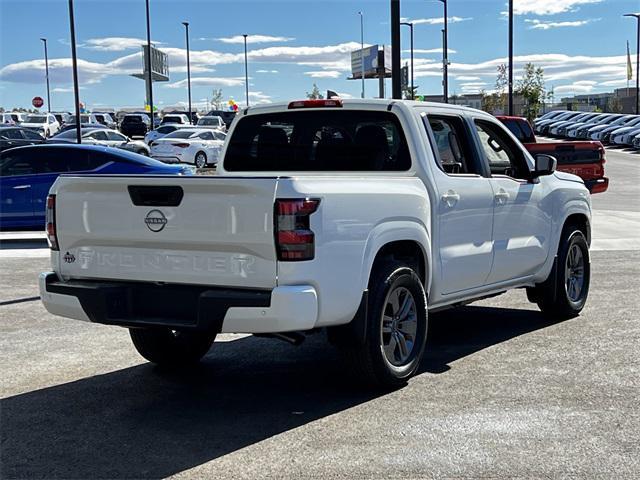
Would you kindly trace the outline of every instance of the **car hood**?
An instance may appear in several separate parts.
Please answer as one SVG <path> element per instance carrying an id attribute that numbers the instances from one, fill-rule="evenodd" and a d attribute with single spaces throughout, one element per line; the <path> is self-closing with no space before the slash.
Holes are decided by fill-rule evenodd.
<path id="1" fill-rule="evenodd" d="M 571 174 L 566 172 L 560 171 L 555 171 L 554 174 L 556 178 L 567 181 L 584 184 L 584 181 L 579 176 Z"/>

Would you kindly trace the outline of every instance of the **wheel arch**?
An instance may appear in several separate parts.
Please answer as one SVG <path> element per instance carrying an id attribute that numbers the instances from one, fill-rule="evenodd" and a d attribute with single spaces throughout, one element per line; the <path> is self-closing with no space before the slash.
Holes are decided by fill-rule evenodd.
<path id="1" fill-rule="evenodd" d="M 417 222 L 408 221 L 394 222 L 378 225 L 370 234 L 365 250 L 362 276 L 362 290 L 367 288 L 371 274 L 376 263 L 390 257 L 402 260 L 407 260 L 415 265 L 416 272 L 421 279 L 427 293 L 429 292 L 432 277 L 430 268 L 432 264 L 431 257 L 431 243 L 425 227 Z"/>

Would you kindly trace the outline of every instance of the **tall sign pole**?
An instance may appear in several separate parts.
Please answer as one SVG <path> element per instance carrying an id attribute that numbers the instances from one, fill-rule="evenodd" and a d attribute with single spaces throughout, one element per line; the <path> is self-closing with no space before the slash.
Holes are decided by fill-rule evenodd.
<path id="1" fill-rule="evenodd" d="M 448 57 L 448 19 L 447 0 L 441 0 L 443 4 L 444 10 L 444 14 L 443 19 L 444 23 L 443 36 L 443 99 L 444 103 L 449 103 L 448 94 L 448 68 L 449 64 Z"/>
<path id="2" fill-rule="evenodd" d="M 402 99 L 401 76 L 401 54 L 400 31 L 400 0 L 391 0 L 391 43 L 392 63 L 391 67 L 392 71 L 392 99 Z"/>
<path id="3" fill-rule="evenodd" d="M 153 93 L 153 78 L 152 73 L 151 50 L 150 18 L 149 7 L 149 0 L 146 0 L 146 13 L 147 47 L 146 64 L 148 79 L 147 77 L 148 87 L 148 101 L 150 112 L 150 130 L 154 130 L 154 116 Z"/>
<path id="4" fill-rule="evenodd" d="M 75 109 L 76 127 L 77 143 L 81 145 L 81 126 L 80 107 L 79 90 L 78 77 L 77 62 L 76 41 L 75 30 L 74 11 L 73 0 L 68 0 L 70 28 L 72 58 L 72 66 L 74 89 Z"/>

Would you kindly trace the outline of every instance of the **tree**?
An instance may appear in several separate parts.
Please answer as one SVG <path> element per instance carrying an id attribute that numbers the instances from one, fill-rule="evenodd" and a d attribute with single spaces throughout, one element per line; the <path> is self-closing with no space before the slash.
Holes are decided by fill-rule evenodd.
<path id="1" fill-rule="evenodd" d="M 320 91 L 318 87 L 314 82 L 312 91 L 306 93 L 307 98 L 312 100 L 319 99 L 324 99 L 324 97 L 320 92 Z"/>
<path id="2" fill-rule="evenodd" d="M 609 100 L 608 105 L 608 111 L 612 113 L 622 113 L 623 109 L 622 103 L 618 97 L 614 97 Z"/>
<path id="3" fill-rule="evenodd" d="M 212 93 L 212 96 L 211 103 L 214 109 L 219 110 L 221 109 L 222 105 L 223 94 L 222 93 L 222 89 L 214 89 Z"/>
<path id="4" fill-rule="evenodd" d="M 503 113 L 506 111 L 507 105 L 508 96 L 506 92 L 508 85 L 508 73 L 506 64 L 501 64 L 497 68 L 498 72 L 495 87 L 496 102 L 498 107 Z"/>
<path id="5" fill-rule="evenodd" d="M 526 103 L 524 107 L 523 114 L 529 121 L 533 121 L 538 115 L 545 96 L 544 77 L 544 73 L 542 67 L 536 67 L 531 63 L 527 63 L 524 68 L 524 73 L 522 77 L 518 82 L 516 86 L 515 92 L 523 97 Z"/>

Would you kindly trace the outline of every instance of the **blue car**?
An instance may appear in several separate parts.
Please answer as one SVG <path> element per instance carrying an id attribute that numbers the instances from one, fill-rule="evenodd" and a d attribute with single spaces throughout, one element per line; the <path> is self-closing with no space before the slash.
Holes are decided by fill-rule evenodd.
<path id="1" fill-rule="evenodd" d="M 168 165 L 156 160 L 131 152 L 100 146 L 78 145 L 44 144 L 7 149 L 0 154 L 0 229 L 29 228 L 44 228 L 46 200 L 49 190 L 59 175 L 65 173 L 108 174 L 138 174 L 187 175 L 193 173 L 189 167 L 172 165 Z"/>

